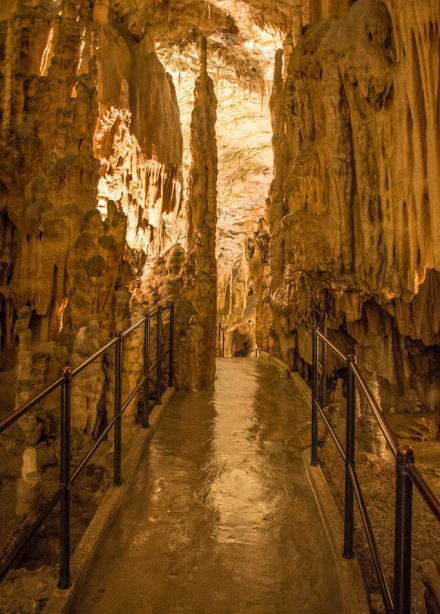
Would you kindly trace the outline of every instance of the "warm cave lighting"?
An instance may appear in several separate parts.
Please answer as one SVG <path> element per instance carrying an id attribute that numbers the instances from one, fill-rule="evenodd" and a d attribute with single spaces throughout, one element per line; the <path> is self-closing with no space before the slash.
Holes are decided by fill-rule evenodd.
<path id="1" fill-rule="evenodd" d="M 52 45 L 54 33 L 54 29 L 53 26 L 50 30 L 48 38 L 42 57 L 40 67 L 40 76 L 46 76 L 50 62 L 53 53 L 53 49 Z"/>
<path id="2" fill-rule="evenodd" d="M 56 318 L 57 330 L 57 334 L 59 335 L 62 329 L 63 325 L 63 315 L 68 303 L 68 299 L 69 298 L 66 297 L 62 298 L 59 306 L 57 310 Z"/>

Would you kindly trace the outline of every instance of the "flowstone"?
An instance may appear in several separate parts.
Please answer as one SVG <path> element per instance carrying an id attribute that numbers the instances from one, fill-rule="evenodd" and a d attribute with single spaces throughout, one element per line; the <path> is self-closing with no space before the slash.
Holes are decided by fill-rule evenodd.
<path id="1" fill-rule="evenodd" d="M 439 134 L 438 125 L 439 81 L 432 68 L 439 63 L 438 3 L 430 0 L 416 2 L 357 0 L 346 15 L 339 18 L 330 10 L 330 17 L 310 25 L 292 49 L 283 75 L 282 51 L 277 54 L 271 103 L 275 169 L 267 212 L 270 233 L 269 276 L 261 263 L 257 333 L 263 347 L 287 359 L 290 353 L 295 354 L 298 371 L 311 362 L 310 330 L 316 309 L 329 314 L 330 335 L 358 357 L 362 368 L 362 351 L 371 350 L 377 370 L 379 393 L 384 410 L 395 407 L 398 399 L 415 388 L 422 404 L 437 412 L 440 408 L 439 381 L 435 374 L 440 357 L 438 271 L 440 267 L 437 233 L 439 186 Z"/>

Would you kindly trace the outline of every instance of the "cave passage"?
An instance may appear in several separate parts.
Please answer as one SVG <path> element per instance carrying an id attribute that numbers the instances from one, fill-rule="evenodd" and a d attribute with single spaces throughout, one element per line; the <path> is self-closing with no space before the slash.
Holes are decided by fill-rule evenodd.
<path id="1" fill-rule="evenodd" d="M 214 388 L 193 393 L 178 392 L 169 406 L 129 488 L 126 499 L 107 535 L 87 584 L 73 607 L 73 612 L 203 612 L 232 613 L 319 612 L 323 614 L 354 610 L 344 610 L 337 563 L 308 476 L 308 465 L 303 456 L 303 435 L 308 432 L 309 401 L 293 379 L 284 379 L 276 366 L 261 359 L 236 359 L 217 359 L 217 377 Z"/>

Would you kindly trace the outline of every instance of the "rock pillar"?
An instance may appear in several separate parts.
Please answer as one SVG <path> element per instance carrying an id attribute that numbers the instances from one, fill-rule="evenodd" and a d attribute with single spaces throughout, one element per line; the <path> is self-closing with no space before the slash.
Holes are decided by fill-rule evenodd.
<path id="1" fill-rule="evenodd" d="M 192 314 L 188 323 L 185 346 L 189 354 L 186 368 L 185 387 L 197 389 L 213 381 L 215 373 L 216 333 L 216 284 L 217 280 L 215 250 L 215 243 L 217 212 L 217 150 L 215 129 L 217 101 L 214 92 L 213 83 L 207 72 L 207 40 L 203 38 L 199 44 L 200 72 L 195 88 L 195 102 L 192 114 L 190 145 L 192 164 L 189 179 L 189 197 L 187 219 L 187 258 L 184 275 L 184 294 L 191 306 Z"/>

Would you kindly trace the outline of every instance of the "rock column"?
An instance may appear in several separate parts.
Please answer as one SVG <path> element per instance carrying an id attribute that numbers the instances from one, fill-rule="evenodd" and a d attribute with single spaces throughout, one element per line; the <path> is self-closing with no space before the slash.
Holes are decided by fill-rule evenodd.
<path id="1" fill-rule="evenodd" d="M 197 389 L 213 381 L 215 373 L 216 333 L 216 288 L 217 278 L 215 252 L 215 243 L 217 212 L 217 150 L 215 129 L 217 101 L 214 92 L 213 83 L 207 72 L 207 40 L 203 38 L 199 44 L 200 66 L 200 73 L 195 85 L 195 103 L 192 115 L 190 147 L 192 158 L 192 165 L 189 178 L 189 196 L 187 226 L 187 258 L 184 275 L 184 294 L 192 308 L 185 339 L 186 350 L 189 354 L 183 383 L 186 387 Z"/>

